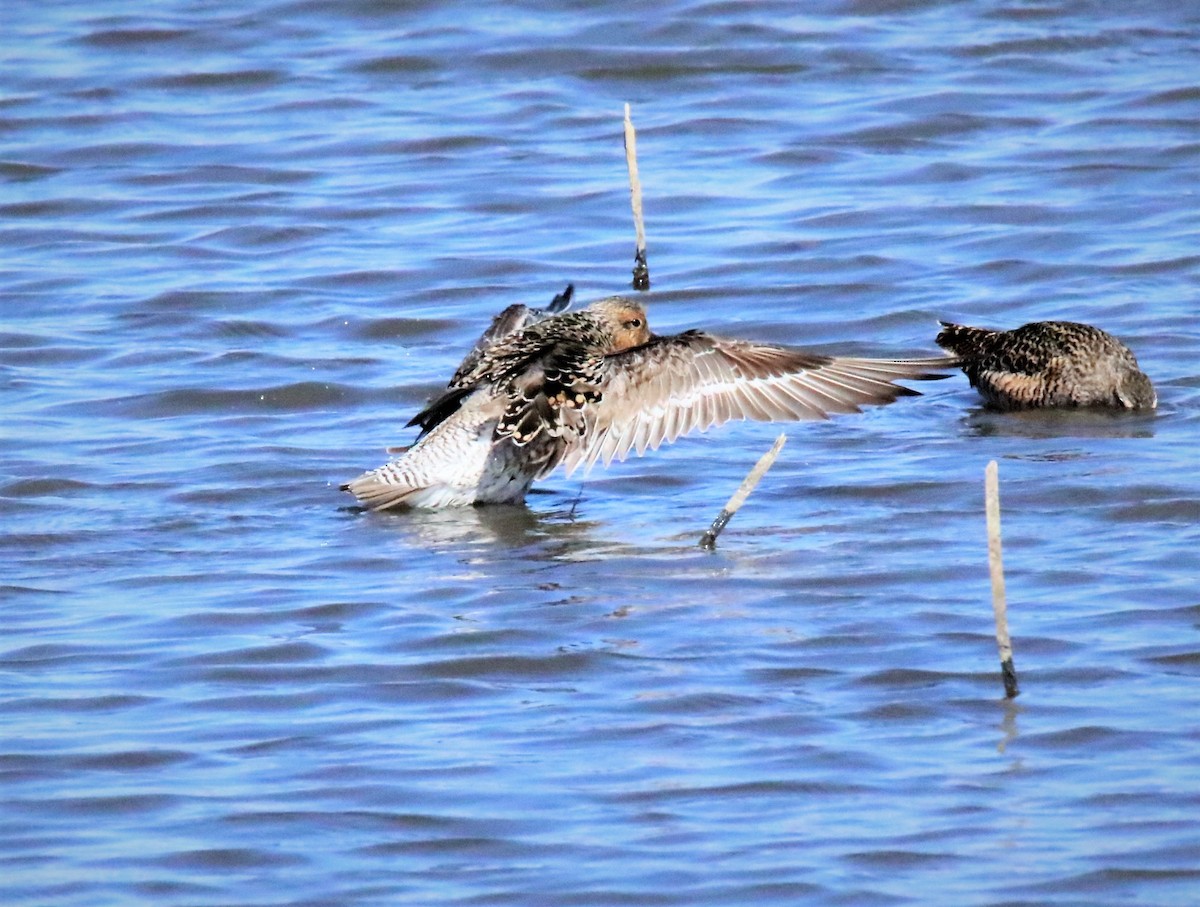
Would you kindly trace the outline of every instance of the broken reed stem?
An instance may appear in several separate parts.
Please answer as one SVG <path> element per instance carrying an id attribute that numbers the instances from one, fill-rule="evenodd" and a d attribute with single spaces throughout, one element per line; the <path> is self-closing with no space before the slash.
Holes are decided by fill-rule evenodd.
<path id="1" fill-rule="evenodd" d="M 631 192 L 631 203 L 636 235 L 635 260 L 633 272 L 633 288 L 640 291 L 649 290 L 650 283 L 646 252 L 646 245 L 642 205 L 642 192 L 637 162 L 636 135 L 631 119 L 631 108 L 627 102 L 624 106 L 624 141 Z"/>
<path id="2" fill-rule="evenodd" d="M 718 536 L 732 517 L 742 505 L 775 461 L 786 440 L 786 434 L 781 433 L 768 452 L 763 455 L 745 478 L 699 541 L 699 546 L 706 550 L 713 550 Z"/>
<path id="3" fill-rule="evenodd" d="M 996 460 L 991 460 L 985 470 L 985 495 L 989 565 L 992 590 L 992 600 L 996 626 L 996 634 L 1001 665 L 1002 676 L 1006 697 L 1012 699 L 1019 693 L 1007 620 L 1005 583 L 1003 569 L 1000 517 L 998 466 Z"/>

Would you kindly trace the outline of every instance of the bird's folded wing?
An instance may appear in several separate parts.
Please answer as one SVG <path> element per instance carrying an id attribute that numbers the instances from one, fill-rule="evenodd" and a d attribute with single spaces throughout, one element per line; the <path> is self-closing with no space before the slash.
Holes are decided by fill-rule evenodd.
<path id="1" fill-rule="evenodd" d="M 696 330 L 677 335 L 656 338 L 644 345 L 609 356 L 602 400 L 583 409 L 587 424 L 583 439 L 562 459 L 568 475 L 579 467 L 625 459 L 631 451 L 641 454 L 688 433 L 733 420 L 782 421 L 824 419 L 830 414 L 857 412 L 862 404 L 883 404 L 917 392 L 893 383 L 896 379 L 925 379 L 947 377 L 936 372 L 957 362 L 952 358 L 885 360 L 832 357 L 791 349 L 715 337 Z"/>
<path id="2" fill-rule="evenodd" d="M 461 362 L 444 391 L 406 423 L 407 428 L 418 424 L 422 430 L 418 439 L 426 435 L 457 410 L 465 398 L 474 388 L 480 376 L 477 372 L 484 357 L 506 338 L 569 308 L 574 294 L 574 284 L 568 284 L 564 291 L 556 295 L 545 309 L 531 308 L 522 304 L 512 304 L 498 314 Z"/>
<path id="3" fill-rule="evenodd" d="M 574 285 L 569 283 L 564 291 L 556 295 L 545 309 L 532 308 L 522 304 L 510 305 L 495 317 L 460 364 L 450 381 L 450 387 L 461 386 L 469 378 L 484 354 L 504 338 L 568 309 L 573 299 Z"/>

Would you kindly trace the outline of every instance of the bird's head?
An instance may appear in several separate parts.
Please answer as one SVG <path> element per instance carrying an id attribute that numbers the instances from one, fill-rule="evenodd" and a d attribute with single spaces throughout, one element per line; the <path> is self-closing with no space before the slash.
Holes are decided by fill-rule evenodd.
<path id="1" fill-rule="evenodd" d="M 612 354 L 644 344 L 652 338 L 645 310 L 638 302 L 624 297 L 614 296 L 592 303 L 587 310 L 597 316 L 612 339 L 611 346 L 607 353 Z"/>

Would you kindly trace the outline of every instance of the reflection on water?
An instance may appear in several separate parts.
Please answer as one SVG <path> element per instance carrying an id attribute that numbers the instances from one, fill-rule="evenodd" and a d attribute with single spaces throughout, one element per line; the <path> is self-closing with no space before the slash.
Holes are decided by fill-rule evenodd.
<path id="1" fill-rule="evenodd" d="M 1011 438 L 1035 440 L 1070 439 L 1148 439 L 1154 437 L 1157 419 L 1168 414 L 1140 413 L 1088 409 L 1072 410 L 1035 410 L 1006 413 L 996 413 L 983 408 L 967 413 L 961 420 L 967 435 L 983 438 Z"/>
<path id="2" fill-rule="evenodd" d="M 1016 700 L 1005 698 L 1003 702 L 1004 715 L 1000 728 L 1003 735 L 997 746 L 997 752 L 1002 755 L 1006 753 L 1008 747 L 1018 740 L 1019 734 L 1017 719 L 1021 711 L 1021 707 Z M 1011 771 L 1019 771 L 1022 767 L 1022 761 L 1020 755 L 1012 762 Z"/>
<path id="3" fill-rule="evenodd" d="M 492 505 L 435 511 L 419 510 L 373 513 L 369 514 L 356 507 L 348 507 L 347 511 L 359 513 L 383 534 L 394 539 L 401 549 L 432 550 L 448 553 L 479 549 L 504 557 L 530 557 L 542 561 L 572 558 L 573 554 L 591 552 L 599 543 L 594 536 L 602 527 L 598 521 L 580 519 L 570 509 L 541 511 L 525 506 Z M 606 544 L 606 554 L 629 553 L 634 549 L 616 551 Z"/>

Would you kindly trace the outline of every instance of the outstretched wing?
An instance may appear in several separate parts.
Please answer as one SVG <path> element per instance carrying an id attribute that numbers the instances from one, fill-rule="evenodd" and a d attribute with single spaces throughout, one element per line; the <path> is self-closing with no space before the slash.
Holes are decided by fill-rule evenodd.
<path id="1" fill-rule="evenodd" d="M 834 413 L 858 412 L 862 404 L 888 404 L 903 395 L 918 395 L 916 391 L 893 383 L 898 379 L 930 379 L 947 377 L 936 370 L 953 366 L 955 358 L 884 360 L 824 356 L 799 350 L 715 337 L 697 330 L 654 339 L 647 344 L 607 357 L 603 399 L 583 409 L 586 426 L 582 442 L 563 459 L 568 474 L 579 467 L 625 459 L 631 451 L 640 454 L 686 434 L 734 420 L 781 421 L 823 419 Z"/>

